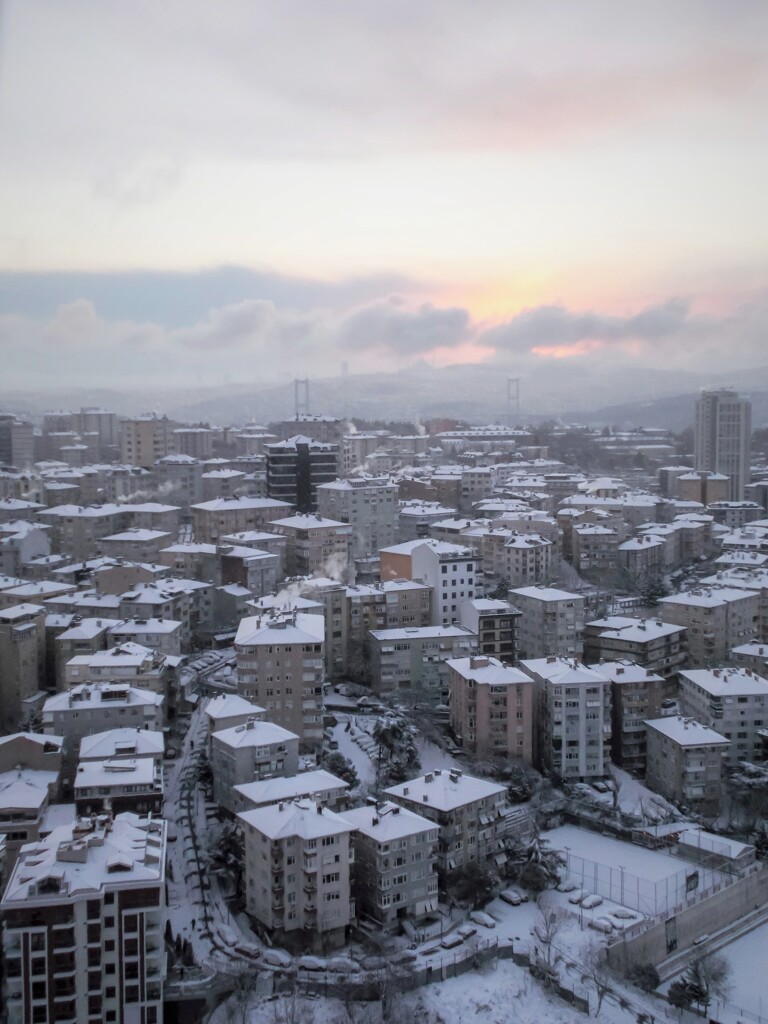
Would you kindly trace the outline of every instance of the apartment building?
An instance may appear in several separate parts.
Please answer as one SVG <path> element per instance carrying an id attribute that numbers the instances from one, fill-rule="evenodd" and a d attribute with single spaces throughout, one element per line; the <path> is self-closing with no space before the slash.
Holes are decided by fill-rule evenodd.
<path id="1" fill-rule="evenodd" d="M 114 759 L 80 761 L 73 782 L 73 793 L 77 816 L 83 816 L 102 813 L 108 811 L 114 814 L 129 812 L 142 815 L 162 815 L 163 805 L 163 763 L 150 757 L 134 758 L 122 756 Z"/>
<path id="2" fill-rule="evenodd" d="M 646 720 L 662 717 L 665 707 L 664 702 L 674 696 L 674 690 L 663 676 L 628 660 L 601 662 L 590 667 L 610 682 L 611 690 L 611 754 L 613 763 L 632 774 L 640 777 L 644 776 L 646 767 Z"/>
<path id="3" fill-rule="evenodd" d="M 456 509 L 444 506 L 440 502 L 412 499 L 400 503 L 397 513 L 397 540 L 400 545 L 413 540 L 429 538 L 432 525 L 452 517 L 456 515 Z"/>
<path id="4" fill-rule="evenodd" d="M 176 424 L 165 416 L 161 417 L 152 414 L 120 421 L 121 460 L 131 465 L 151 469 L 158 461 L 176 450 L 174 431 Z"/>
<path id="5" fill-rule="evenodd" d="M 64 690 L 79 684 L 96 681 L 115 682 L 126 682 L 137 689 L 148 690 L 168 697 L 174 692 L 179 659 L 171 656 L 166 656 L 135 643 L 128 641 L 120 645 L 93 654 L 76 656 L 67 662 L 64 669 Z"/>
<path id="6" fill-rule="evenodd" d="M 646 533 L 642 533 L 619 544 L 617 551 L 619 567 L 626 571 L 634 580 L 642 581 L 661 576 L 666 566 L 666 552 L 667 546 L 663 538 Z"/>
<path id="7" fill-rule="evenodd" d="M 61 690 L 66 688 L 65 675 L 66 664 L 73 658 L 92 655 L 107 649 L 110 627 L 121 624 L 119 619 L 96 618 L 74 616 L 71 626 L 58 634 L 54 641 L 55 675 L 55 689 Z M 54 680 L 48 679 L 49 686 Z"/>
<path id="8" fill-rule="evenodd" d="M 171 454 L 158 460 L 153 469 L 155 481 L 162 494 L 166 493 L 182 506 L 189 506 L 202 501 L 202 482 L 203 466 L 199 460 L 189 455 Z"/>
<path id="9" fill-rule="evenodd" d="M 537 733 L 538 722 L 534 683 L 529 675 L 494 658 L 477 655 L 448 661 L 450 702 L 450 724 L 457 741 L 464 750 L 483 760 L 501 757 L 519 759 L 528 764 L 533 764 L 535 759 L 534 739 Z"/>
<path id="10" fill-rule="evenodd" d="M 398 510 L 398 487 L 386 477 L 362 476 L 320 484 L 317 489 L 317 510 L 322 517 L 348 524 L 352 529 L 351 559 L 365 558 L 376 554 L 380 548 L 392 545 L 396 542 L 396 522 Z"/>
<path id="11" fill-rule="evenodd" d="M 322 616 L 309 614 L 276 613 L 246 617 L 240 622 L 235 639 L 238 677 L 238 694 L 262 706 L 271 720 L 299 736 L 302 750 L 316 750 L 322 743 L 322 728 L 325 624 Z"/>
<path id="12" fill-rule="evenodd" d="M 679 676 L 679 701 L 681 713 L 716 731 L 731 742 L 725 755 L 725 763 L 733 767 L 740 761 L 762 760 L 763 743 L 760 735 L 768 726 L 768 680 L 746 667 L 720 667 L 710 669 L 691 669 L 682 671 Z"/>
<path id="13" fill-rule="evenodd" d="M 694 434 L 694 469 L 707 470 L 726 475 L 730 478 L 727 498 L 732 501 L 741 501 L 744 497 L 744 488 L 750 479 L 751 403 L 738 397 L 735 391 L 728 389 L 704 391 L 696 404 L 696 416 Z"/>
<path id="14" fill-rule="evenodd" d="M 171 532 L 135 527 L 131 527 L 127 530 L 103 537 L 99 543 L 99 550 L 108 557 L 138 562 L 153 563 L 160 561 L 160 551 L 173 542 L 174 536 Z"/>
<path id="15" fill-rule="evenodd" d="M 476 597 L 479 590 L 480 556 L 470 548 L 431 539 L 411 541 L 380 550 L 380 571 L 382 581 L 401 579 L 418 580 L 432 587 L 432 626 L 450 625 L 459 621 L 459 607 L 464 600 Z"/>
<path id="16" fill-rule="evenodd" d="M 241 497 L 221 498 L 193 505 L 191 509 L 194 538 L 196 542 L 209 543 L 218 543 L 222 537 L 249 531 L 264 531 L 273 520 L 286 517 L 293 510 L 293 504 L 270 497 L 239 496 Z"/>
<path id="17" fill-rule="evenodd" d="M 519 623 L 522 613 L 506 601 L 487 598 L 475 598 L 464 601 L 460 609 L 460 624 L 468 628 L 478 636 L 478 654 L 496 658 L 508 664 L 515 664 L 518 658 L 519 644 Z"/>
<path id="18" fill-rule="evenodd" d="M 4 923 L 3 940 L 6 974 L 4 1001 L 8 1024 L 55 1021 L 100 1024 L 104 1021 L 162 1023 L 166 957 L 164 942 L 166 823 L 159 819 L 122 813 L 113 819 L 106 815 L 85 819 L 55 829 L 48 837 L 26 847 L 11 875 L 0 908 Z"/>
<path id="19" fill-rule="evenodd" d="M 289 576 L 331 576 L 335 578 L 344 578 L 349 574 L 352 539 L 352 527 L 339 521 L 323 518 L 319 513 L 311 514 L 299 514 L 273 521 L 270 528 L 286 537 L 286 571 Z"/>
<path id="20" fill-rule="evenodd" d="M 755 673 L 768 679 L 768 645 L 762 643 L 754 642 L 737 646 L 731 650 L 731 660 L 740 667 L 751 669 Z"/>
<path id="21" fill-rule="evenodd" d="M 358 916 L 365 916 L 385 930 L 395 930 L 405 920 L 417 922 L 436 911 L 438 902 L 437 849 L 439 831 L 436 823 L 393 802 L 387 801 L 342 812 L 354 829 L 352 837 L 355 851 L 355 862 L 353 870 L 353 885 Z"/>
<path id="22" fill-rule="evenodd" d="M 272 777 L 295 775 L 298 769 L 299 736 L 274 723 L 252 716 L 244 723 L 225 729 L 217 730 L 210 738 L 214 800 L 223 808 L 233 814 L 237 811 L 233 787 Z"/>
<path id="23" fill-rule="evenodd" d="M 85 736 L 103 732 L 117 726 L 161 731 L 164 725 L 165 697 L 150 691 L 137 689 L 126 683 L 97 683 L 80 684 L 47 698 L 43 706 L 42 716 L 43 734 L 63 737 L 64 774 L 63 781 L 65 786 L 71 785 L 81 739 Z"/>
<path id="24" fill-rule="evenodd" d="M 687 629 L 659 618 L 642 619 L 628 616 L 614 615 L 584 624 L 584 661 L 590 666 L 600 661 L 613 662 L 629 661 L 666 678 L 674 676 L 687 662 Z"/>
<path id="25" fill-rule="evenodd" d="M 509 600 L 522 612 L 519 622 L 519 658 L 560 657 L 580 657 L 583 649 L 583 638 L 585 602 L 583 597 L 551 587 L 539 586 L 512 589 L 509 593 Z"/>
<path id="26" fill-rule="evenodd" d="M 107 646 L 111 648 L 126 642 L 133 642 L 164 655 L 179 657 L 181 653 L 181 638 L 182 622 L 171 619 L 147 618 L 132 618 L 110 624 L 107 636 Z"/>
<path id="27" fill-rule="evenodd" d="M 420 777 L 386 789 L 383 794 L 391 801 L 437 825 L 439 832 L 437 852 L 437 869 L 446 875 L 467 863 L 475 861 L 482 863 L 490 861 L 498 867 L 506 861 L 504 834 L 505 825 L 503 816 L 507 801 L 507 791 L 504 785 L 466 775 L 461 770 L 444 770 L 436 769 Z"/>
<path id="28" fill-rule="evenodd" d="M 664 598 L 659 601 L 657 614 L 665 621 L 686 627 L 687 633 L 689 664 L 695 667 L 721 663 L 727 660 L 730 649 L 759 636 L 760 624 L 760 593 L 726 586 L 700 587 Z"/>
<path id="29" fill-rule="evenodd" d="M 284 802 L 240 813 L 237 818 L 242 824 L 245 840 L 246 913 L 268 934 L 274 943 L 305 952 L 309 948 L 323 953 L 344 945 L 347 930 L 355 916 L 355 905 L 350 894 L 350 869 L 355 857 L 351 841 L 352 825 L 340 815 L 310 800 Z"/>
<path id="30" fill-rule="evenodd" d="M 323 769 L 316 769 L 289 776 L 282 776 L 236 785 L 233 792 L 235 813 L 285 802 L 307 799 L 335 811 L 341 811 L 348 801 L 349 784 Z"/>
<path id="31" fill-rule="evenodd" d="M 295 435 L 289 439 L 264 446 L 267 463 L 267 493 L 270 498 L 278 499 L 293 506 L 300 512 L 312 512 L 317 510 L 317 490 L 320 485 L 333 482 L 338 478 L 340 458 L 339 444 L 316 441 L 304 435 Z"/>
<path id="32" fill-rule="evenodd" d="M 552 554 L 554 545 L 552 541 L 536 533 L 525 533 L 496 527 L 483 538 L 483 555 L 489 548 L 493 548 L 493 575 L 502 579 L 511 587 L 521 587 L 545 583 L 552 574 L 553 564 Z M 488 563 L 484 560 L 486 574 L 490 576 Z"/>
<path id="33" fill-rule="evenodd" d="M 370 631 L 368 647 L 372 688 L 379 694 L 391 694 L 406 690 L 417 692 L 420 697 L 438 704 L 448 702 L 449 674 L 447 664 L 448 660 L 468 656 L 477 651 L 477 634 L 462 626 L 428 626 Z"/>
<path id="34" fill-rule="evenodd" d="M 719 733 L 693 719 L 680 716 L 671 716 L 647 721 L 647 754 L 646 785 L 655 792 L 676 803 L 702 814 L 714 815 L 719 811 L 722 796 L 723 768 L 730 741 Z"/>
<path id="35" fill-rule="evenodd" d="M 540 732 L 540 759 L 544 768 L 568 781 L 590 781 L 607 777 L 611 756 L 611 684 L 603 675 L 572 659 L 548 657 L 520 661 L 520 668 L 534 680 L 538 688 Z"/>
<path id="36" fill-rule="evenodd" d="M 54 553 L 63 553 L 71 557 L 73 561 L 83 561 L 94 555 L 102 538 L 116 533 L 129 525 L 127 516 L 122 506 L 115 504 L 81 506 L 74 504 L 65 504 L 46 509 L 37 514 L 38 520 L 50 528 L 51 545 Z"/>
<path id="37" fill-rule="evenodd" d="M 45 815 L 50 803 L 55 801 L 59 791 L 60 775 L 58 770 L 14 766 L 10 769 L 0 772 L 0 842 L 4 850 L 3 877 L 7 878 L 23 846 L 38 839 Z"/>
<path id="38" fill-rule="evenodd" d="M 131 759 L 150 759 L 162 765 L 165 748 L 165 738 L 163 732 L 126 727 L 118 727 L 88 736 L 83 736 L 80 742 L 79 759 L 81 764 L 85 762 Z"/>
<path id="39" fill-rule="evenodd" d="M 22 603 L 0 609 L 0 734 L 12 733 L 30 721 L 36 709 L 39 695 L 45 686 L 45 610 L 38 605 Z"/>
<path id="40" fill-rule="evenodd" d="M 605 573 L 612 573 L 618 565 L 619 535 L 615 529 L 598 523 L 574 524 L 571 534 L 571 562 L 579 573 L 588 577 L 597 577 Z"/>

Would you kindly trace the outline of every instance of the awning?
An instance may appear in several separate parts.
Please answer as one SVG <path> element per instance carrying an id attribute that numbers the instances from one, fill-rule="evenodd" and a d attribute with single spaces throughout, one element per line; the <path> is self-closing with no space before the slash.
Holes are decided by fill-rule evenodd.
<path id="1" fill-rule="evenodd" d="M 421 916 L 435 911 L 437 902 L 436 898 L 423 900 L 416 903 L 414 907 L 414 914 L 417 916 Z"/>
<path id="2" fill-rule="evenodd" d="M 449 858 L 447 864 L 448 864 L 448 868 L 451 870 L 455 869 L 457 866 L 456 862 L 453 858 Z"/>
<path id="3" fill-rule="evenodd" d="M 507 858 L 506 854 L 501 853 L 494 856 L 494 860 L 498 865 L 502 865 L 507 862 Z"/>
<path id="4" fill-rule="evenodd" d="M 491 823 L 491 817 L 486 814 L 481 814 L 479 817 L 480 823 L 485 826 Z"/>

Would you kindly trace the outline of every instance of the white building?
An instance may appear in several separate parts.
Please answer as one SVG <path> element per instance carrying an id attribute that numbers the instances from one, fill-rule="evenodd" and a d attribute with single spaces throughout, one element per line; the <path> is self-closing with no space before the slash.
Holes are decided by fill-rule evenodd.
<path id="1" fill-rule="evenodd" d="M 366 915 L 386 929 L 397 928 L 405 918 L 417 921 L 436 911 L 438 899 L 438 877 L 435 869 L 439 831 L 435 822 L 392 802 L 382 802 L 372 806 L 361 807 L 344 812 L 344 816 L 354 829 L 355 864 L 353 874 L 358 916 Z"/>
<path id="2" fill-rule="evenodd" d="M 519 652 L 521 658 L 537 658 L 550 656 L 563 657 L 580 657 L 583 650 L 584 612 L 585 606 L 584 598 L 572 593 L 545 586 L 516 588 L 508 594 L 508 600 L 522 612 L 519 621 Z"/>
<path id="3" fill-rule="evenodd" d="M 751 403 L 738 397 L 735 391 L 728 389 L 704 391 L 696 404 L 696 417 L 694 439 L 694 468 L 698 470 L 708 470 L 728 475 L 730 479 L 728 499 L 740 502 L 744 497 L 744 487 L 750 480 L 751 412 Z"/>
<path id="4" fill-rule="evenodd" d="M 521 661 L 520 666 L 538 684 L 539 692 L 541 760 L 544 766 L 567 780 L 582 781 L 597 780 L 607 776 L 611 757 L 611 684 L 608 679 L 572 659 L 551 657 Z"/>
<path id="5" fill-rule="evenodd" d="M 318 512 L 324 517 L 350 525 L 352 529 L 352 541 L 351 554 L 353 559 L 368 557 L 377 553 L 380 548 L 394 544 L 396 539 L 396 521 L 398 510 L 398 487 L 386 477 L 360 476 L 319 485 L 317 489 Z"/>
<path id="6" fill-rule="evenodd" d="M 763 745 L 760 735 L 768 726 L 768 680 L 747 668 L 737 667 L 682 670 L 679 675 L 679 697 L 681 713 L 716 731 L 730 741 L 725 761 L 733 766 L 740 761 L 752 761 L 762 758 Z"/>
<path id="7" fill-rule="evenodd" d="M 507 803 L 507 791 L 505 786 L 483 779 L 471 777 L 458 770 L 444 770 L 436 769 L 420 777 L 386 789 L 384 794 L 392 801 L 438 825 L 440 831 L 437 855 L 437 865 L 442 871 L 450 872 L 472 861 L 484 862 L 490 860 L 499 866 L 506 861 L 503 838 L 505 826 L 503 814 Z"/>
<path id="8" fill-rule="evenodd" d="M 234 786 L 279 776 L 294 775 L 298 769 L 299 736 L 271 722 L 250 718 L 243 724 L 215 732 L 211 737 L 211 761 L 214 800 L 223 808 L 235 813 Z"/>
<path id="9" fill-rule="evenodd" d="M 310 946 L 321 952 L 343 946 L 347 929 L 354 919 L 355 906 L 350 894 L 350 867 L 354 858 L 351 842 L 352 825 L 343 817 L 309 800 L 285 802 L 244 812 L 238 815 L 245 837 L 246 913 L 268 931 L 275 942 L 295 946 L 303 952 Z"/>
<path id="10" fill-rule="evenodd" d="M 300 737 L 303 749 L 316 749 L 322 742 L 322 728 L 325 624 L 322 614 L 276 613 L 247 617 L 240 622 L 235 640 L 238 675 L 238 695 L 264 707 L 269 718 Z"/>

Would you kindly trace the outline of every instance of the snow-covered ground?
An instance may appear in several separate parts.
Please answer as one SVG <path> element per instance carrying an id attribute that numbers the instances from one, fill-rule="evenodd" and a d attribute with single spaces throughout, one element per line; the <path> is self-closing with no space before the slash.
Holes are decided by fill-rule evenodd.
<path id="1" fill-rule="evenodd" d="M 567 861 L 566 870 L 568 877 L 586 891 L 609 897 L 646 915 L 656 915 L 684 901 L 686 896 L 686 875 L 695 871 L 698 876 L 698 892 L 707 891 L 724 879 L 722 873 L 666 853 L 645 848 L 573 826 L 563 826 L 547 832 L 544 836 L 554 848 L 564 853 Z"/>

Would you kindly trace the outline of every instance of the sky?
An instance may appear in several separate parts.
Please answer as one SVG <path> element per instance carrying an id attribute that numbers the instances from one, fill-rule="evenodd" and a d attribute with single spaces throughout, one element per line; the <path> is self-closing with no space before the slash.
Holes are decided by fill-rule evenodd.
<path id="1" fill-rule="evenodd" d="M 496 362 L 525 376 L 566 358 L 581 365 L 652 366 L 720 372 L 764 366 L 768 319 L 768 4 L 761 0 L 648 0 L 640 5 L 606 0 L 206 0 L 0 0 L 0 375 L 6 388 L 136 385 L 161 376 L 185 385 L 367 372 L 430 363 Z"/>

